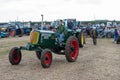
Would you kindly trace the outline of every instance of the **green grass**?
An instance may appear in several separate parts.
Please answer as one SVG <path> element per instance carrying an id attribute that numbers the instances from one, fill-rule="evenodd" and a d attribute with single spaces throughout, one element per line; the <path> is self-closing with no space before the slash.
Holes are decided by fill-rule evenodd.
<path id="1" fill-rule="evenodd" d="M 0 42 L 0 56 L 6 55 L 9 54 L 10 49 L 13 47 L 25 46 L 26 44 L 29 40 L 29 38 L 27 37 L 23 37 L 19 38 L 13 38 L 1 39 Z"/>

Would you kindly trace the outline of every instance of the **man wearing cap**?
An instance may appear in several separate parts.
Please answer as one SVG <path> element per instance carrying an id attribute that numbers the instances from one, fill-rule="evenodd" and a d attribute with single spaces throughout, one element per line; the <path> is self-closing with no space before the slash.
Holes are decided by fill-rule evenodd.
<path id="1" fill-rule="evenodd" d="M 63 40 L 64 34 L 65 36 L 66 29 L 64 25 L 63 26 L 63 21 L 61 19 L 59 22 L 59 26 L 57 28 L 57 32 L 56 30 L 58 37 L 59 35 L 59 42 L 60 44 Z"/>

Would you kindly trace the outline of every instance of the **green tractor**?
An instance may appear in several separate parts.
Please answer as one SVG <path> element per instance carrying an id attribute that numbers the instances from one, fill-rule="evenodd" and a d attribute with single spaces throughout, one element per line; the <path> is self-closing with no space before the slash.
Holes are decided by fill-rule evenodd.
<path id="1" fill-rule="evenodd" d="M 79 31 L 81 30 L 75 30 L 77 31 L 70 30 L 68 29 L 63 39 L 62 45 L 59 44 L 59 42 L 58 37 L 57 37 L 55 32 L 51 31 L 39 30 L 35 30 L 31 31 L 30 36 L 30 41 L 25 47 L 23 46 L 18 47 L 14 47 L 10 50 L 9 55 L 9 60 L 12 65 L 18 65 L 20 62 L 22 57 L 21 50 L 35 51 L 37 57 L 41 62 L 41 64 L 43 68 L 47 68 L 50 67 L 50 66 L 52 62 L 52 52 L 56 54 L 63 55 L 65 55 L 67 61 L 70 62 L 75 62 L 78 56 L 79 52 L 79 45 L 82 46 L 83 46 L 84 42 L 84 39 L 81 38 L 84 38 L 81 32 Z"/>

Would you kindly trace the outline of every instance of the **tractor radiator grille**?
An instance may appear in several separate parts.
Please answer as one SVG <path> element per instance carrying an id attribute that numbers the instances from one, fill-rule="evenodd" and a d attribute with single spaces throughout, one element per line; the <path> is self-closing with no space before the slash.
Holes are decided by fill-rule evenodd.
<path id="1" fill-rule="evenodd" d="M 30 43 L 33 44 L 38 44 L 39 37 L 39 33 L 38 32 L 34 32 L 34 31 L 30 33 Z"/>

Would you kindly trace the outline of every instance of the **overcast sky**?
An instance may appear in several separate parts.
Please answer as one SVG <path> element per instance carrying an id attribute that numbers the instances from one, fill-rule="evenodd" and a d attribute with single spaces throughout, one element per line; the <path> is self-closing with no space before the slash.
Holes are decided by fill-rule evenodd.
<path id="1" fill-rule="evenodd" d="M 70 18 L 76 18 L 78 20 L 92 20 L 99 19 L 120 20 L 120 9 L 119 11 L 120 5 L 120 0 L 0 0 L 0 22 L 13 21 L 18 19 L 20 21 L 41 21 L 41 14 L 45 15 L 44 16 L 44 20 L 52 20 Z"/>

